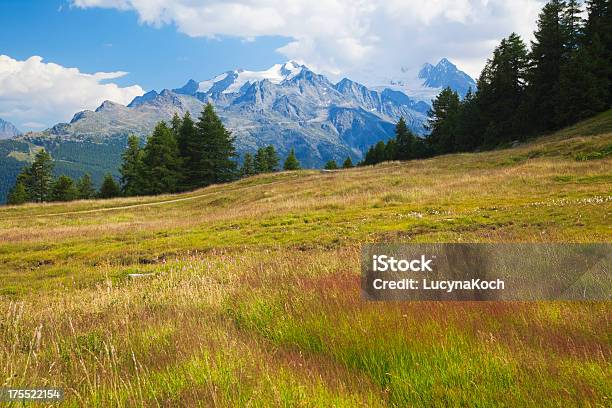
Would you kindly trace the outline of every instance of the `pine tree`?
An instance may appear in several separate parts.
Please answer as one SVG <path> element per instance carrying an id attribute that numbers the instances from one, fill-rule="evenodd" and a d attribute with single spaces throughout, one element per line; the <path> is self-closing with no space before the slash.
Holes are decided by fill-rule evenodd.
<path id="1" fill-rule="evenodd" d="M 95 190 L 90 175 L 86 173 L 78 180 L 76 188 L 77 190 L 77 197 L 80 199 L 90 199 L 95 197 Z"/>
<path id="2" fill-rule="evenodd" d="M 241 176 L 244 177 L 248 177 L 257 174 L 255 167 L 253 156 L 251 153 L 246 153 L 244 156 L 243 163 L 241 171 Z"/>
<path id="3" fill-rule="evenodd" d="M 463 152 L 468 151 L 472 151 L 481 146 L 483 142 L 483 132 L 482 130 L 485 126 L 476 95 L 469 89 L 460 105 L 459 114 L 458 125 L 455 139 L 456 151 Z"/>
<path id="4" fill-rule="evenodd" d="M 517 34 L 513 33 L 508 37 L 502 40 L 499 46 L 495 49 L 491 63 L 491 75 L 488 90 L 490 95 L 486 105 L 479 108 L 484 111 L 488 121 L 487 129 L 494 127 L 495 132 L 485 132 L 484 143 L 490 145 L 495 145 L 509 140 L 517 136 L 524 136 L 524 122 L 518 118 L 519 108 L 523 102 L 525 89 L 528 64 L 528 54 L 525 44 Z"/>
<path id="5" fill-rule="evenodd" d="M 149 138 L 142 154 L 142 170 L 144 189 L 144 193 L 149 194 L 156 194 L 174 192 L 178 190 L 181 177 L 181 162 L 176 141 L 170 128 L 162 121 L 157 124 L 152 134 Z"/>
<path id="6" fill-rule="evenodd" d="M 30 167 L 26 169 L 22 180 L 27 180 L 25 185 L 31 198 L 37 202 L 41 202 L 48 201 L 50 197 L 51 188 L 53 180 L 52 176 L 53 166 L 52 158 L 45 149 L 41 149 L 36 153 L 34 161 Z"/>
<path id="7" fill-rule="evenodd" d="M 258 148 L 258 149 L 255 155 L 254 161 L 256 173 L 260 174 L 261 173 L 265 173 L 270 171 L 269 167 L 269 163 L 266 148 Z"/>
<path id="8" fill-rule="evenodd" d="M 584 41 L 591 64 L 591 70 L 590 74 L 594 76 L 597 84 L 601 86 L 605 83 L 605 104 L 606 108 L 612 106 L 612 5 L 610 0 L 586 0 L 588 15 L 584 29 Z"/>
<path id="9" fill-rule="evenodd" d="M 71 201 L 77 199 L 77 191 L 73 179 L 65 175 L 60 175 L 55 181 L 52 186 L 51 195 L 51 201 Z"/>
<path id="10" fill-rule="evenodd" d="M 122 155 L 122 164 L 120 168 L 121 180 L 121 188 L 123 195 L 128 196 L 143 194 L 144 191 L 143 168 L 142 160 L 143 152 L 140 146 L 140 139 L 134 135 L 129 136 L 126 149 Z"/>
<path id="11" fill-rule="evenodd" d="M 330 170 L 334 170 L 338 169 L 338 166 L 335 160 L 330 160 L 328 161 L 327 161 L 324 167 L 325 169 Z"/>
<path id="12" fill-rule="evenodd" d="M 183 181 L 181 187 L 182 190 L 188 190 L 199 186 L 199 182 L 197 178 L 193 176 L 192 169 L 198 168 L 202 159 L 203 149 L 203 145 L 199 144 L 198 136 L 195 125 L 188 110 L 182 119 L 177 138 L 178 151 L 182 161 L 182 170 L 181 170 Z"/>
<path id="13" fill-rule="evenodd" d="M 580 4 L 577 0 L 568 0 L 561 15 L 561 26 L 564 31 L 566 53 L 565 53 L 568 58 L 570 54 L 578 49 L 583 41 L 582 36 L 583 36 L 584 22 L 581 16 L 582 12 Z"/>
<path id="14" fill-rule="evenodd" d="M 278 171 L 278 167 L 280 162 L 280 159 L 273 145 L 268 145 L 265 149 L 266 158 L 267 164 L 267 170 L 273 172 Z"/>
<path id="15" fill-rule="evenodd" d="M 567 57 L 567 33 L 563 26 L 562 21 L 564 9 L 564 3 L 560 0 L 552 0 L 544 6 L 540 14 L 530 56 L 531 66 L 529 73 L 528 102 L 528 110 L 531 115 L 531 122 L 535 130 L 546 130 L 555 128 L 555 111 L 559 101 L 559 83 L 561 66 Z"/>
<path id="16" fill-rule="evenodd" d="M 290 171 L 295 170 L 299 170 L 300 168 L 300 164 L 295 155 L 295 152 L 293 148 L 292 148 L 289 153 L 284 163 L 284 170 Z"/>
<path id="17" fill-rule="evenodd" d="M 175 112 L 170 122 L 170 126 L 174 136 L 178 144 L 178 141 L 180 137 L 180 130 L 182 126 L 182 120 L 179 115 Z"/>
<path id="18" fill-rule="evenodd" d="M 18 181 L 15 185 L 10 191 L 7 198 L 7 204 L 12 205 L 19 205 L 30 201 L 30 197 L 23 182 Z"/>
<path id="19" fill-rule="evenodd" d="M 458 94 L 449 87 L 446 87 L 432 102 L 432 107 L 428 114 L 429 118 L 427 127 L 431 131 L 427 138 L 427 142 L 431 145 L 436 152 L 441 154 L 451 152 L 455 150 L 455 136 L 456 132 L 459 107 L 460 102 Z"/>
<path id="20" fill-rule="evenodd" d="M 226 130 L 221 121 L 215 112 L 213 107 L 210 103 L 205 106 L 196 124 L 197 140 L 196 149 L 200 149 L 198 153 L 202 160 L 195 164 L 195 173 L 198 184 L 202 186 L 214 183 L 232 181 L 236 176 L 236 163 L 234 159 L 236 155 L 234 145 L 234 139 L 229 131 Z"/>
<path id="21" fill-rule="evenodd" d="M 395 156 L 391 160 L 395 159 L 398 160 L 407 160 L 413 158 L 414 150 L 415 137 L 410 130 L 409 130 L 403 117 L 401 117 L 396 125 L 395 130 L 396 149 Z"/>
<path id="22" fill-rule="evenodd" d="M 98 195 L 100 198 L 105 199 L 117 197 L 120 195 L 120 187 L 111 174 L 106 174 L 105 176 Z"/>
<path id="23" fill-rule="evenodd" d="M 352 160 L 350 156 L 348 156 L 345 161 L 344 161 L 342 166 L 344 169 L 353 168 L 354 166 Z"/>
<path id="24" fill-rule="evenodd" d="M 387 144 L 383 141 L 378 141 L 375 145 L 370 147 L 366 153 L 363 164 L 366 165 L 374 165 L 382 162 L 387 160 Z"/>
<path id="25" fill-rule="evenodd" d="M 384 151 L 383 160 L 381 161 L 389 161 L 396 160 L 398 153 L 398 147 L 396 139 L 390 139 L 386 142 Z"/>

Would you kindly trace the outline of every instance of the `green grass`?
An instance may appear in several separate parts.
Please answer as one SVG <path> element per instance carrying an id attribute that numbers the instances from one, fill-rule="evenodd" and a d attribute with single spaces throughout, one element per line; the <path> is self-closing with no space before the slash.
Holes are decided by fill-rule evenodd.
<path id="1" fill-rule="evenodd" d="M 607 152 L 612 142 L 612 114 L 608 112 L 581 124 L 512 149 L 470 154 L 458 154 L 404 163 L 391 163 L 330 173 L 311 170 L 258 176 L 179 195 L 8 207 L 0 208 L 0 382 L 5 386 L 57 386 L 66 389 L 66 406 L 540 406 L 610 406 L 611 346 L 610 302 L 425 302 L 383 303 L 362 301 L 359 286 L 359 246 L 369 242 L 610 242 L 612 161 Z"/>

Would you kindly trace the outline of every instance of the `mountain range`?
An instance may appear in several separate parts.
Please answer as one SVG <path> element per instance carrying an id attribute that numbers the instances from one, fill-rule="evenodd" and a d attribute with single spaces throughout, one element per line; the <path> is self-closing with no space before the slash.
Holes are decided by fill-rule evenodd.
<path id="1" fill-rule="evenodd" d="M 21 134 L 21 132 L 11 123 L 0 118 L 0 140 L 5 139 L 9 139 L 17 136 Z"/>
<path id="2" fill-rule="evenodd" d="M 403 116 L 412 130 L 419 135 L 425 134 L 424 125 L 430 105 L 430 99 L 408 96 L 401 87 L 383 84 L 367 86 L 347 78 L 335 82 L 294 61 L 289 61 L 283 64 L 277 64 L 264 71 L 231 70 L 204 81 L 188 80 L 183 87 L 158 91 L 153 90 L 135 98 L 126 106 L 107 100 L 93 111 L 87 110 L 76 113 L 69 123 L 59 123 L 41 132 L 32 132 L 0 143 L 0 164 L 8 161 L 16 168 L 14 161 L 28 161 L 37 148 L 43 147 L 50 151 L 56 162 L 56 172 L 76 176 L 88 171 L 98 181 L 106 171 L 116 173 L 128 134 L 134 134 L 146 138 L 158 121 L 170 119 L 175 112 L 182 116 L 188 110 L 196 119 L 205 103 L 212 103 L 223 122 L 236 138 L 237 153 L 253 152 L 259 147 L 273 144 L 282 158 L 293 148 L 303 167 L 319 167 L 331 159 L 342 161 L 349 155 L 355 162 L 361 160 L 366 149 L 378 141 L 393 138 L 395 122 Z M 417 80 L 423 89 L 437 91 L 439 87 L 449 86 L 461 93 L 473 84 L 473 80 L 445 59 L 435 66 L 426 63 Z M 0 167 L 0 202 L 4 201 L 7 185 L 12 185 L 15 174 L 9 174 Z"/>

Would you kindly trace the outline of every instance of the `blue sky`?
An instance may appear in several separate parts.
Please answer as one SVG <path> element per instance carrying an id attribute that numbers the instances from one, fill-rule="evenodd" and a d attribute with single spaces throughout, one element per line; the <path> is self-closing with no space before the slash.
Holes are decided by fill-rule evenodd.
<path id="1" fill-rule="evenodd" d="M 403 68 L 416 69 L 426 62 L 435 63 L 445 56 L 475 78 L 499 40 L 516 31 L 528 42 L 532 34 L 543 0 L 156 0 L 0 0 L 0 118 L 11 121 L 23 131 L 40 130 L 59 122 L 68 122 L 77 111 L 94 109 L 106 99 L 125 104 L 148 90 L 180 87 L 190 78 L 201 81 L 231 69 L 263 70 L 274 64 L 293 59 L 335 79 L 346 76 L 373 86 L 396 78 Z"/>
<path id="2" fill-rule="evenodd" d="M 137 83 L 146 90 L 182 86 L 188 79 L 205 80 L 227 70 L 242 67 L 250 69 L 264 69 L 278 62 L 284 62 L 287 58 L 274 50 L 288 43 L 290 39 L 279 36 L 264 36 L 250 42 L 237 37 L 213 39 L 189 36 L 177 31 L 175 25 L 166 25 L 158 28 L 144 24 L 139 24 L 136 13 L 111 9 L 83 9 L 72 6 L 64 0 L 27 1 L 21 0 L 2 0 L 0 19 L 0 54 L 5 54 L 19 60 L 24 60 L 33 55 L 40 55 L 48 62 L 53 62 L 66 67 L 77 67 L 83 72 L 97 72 L 126 71 L 130 74 L 113 81 L 123 86 Z"/>

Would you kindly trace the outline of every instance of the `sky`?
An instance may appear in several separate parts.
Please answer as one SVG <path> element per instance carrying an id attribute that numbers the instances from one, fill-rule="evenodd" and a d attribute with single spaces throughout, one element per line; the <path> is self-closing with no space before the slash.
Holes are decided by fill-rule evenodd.
<path id="1" fill-rule="evenodd" d="M 426 62 L 435 63 L 445 56 L 475 78 L 494 48 L 503 37 L 515 31 L 529 42 L 544 0 L 181 0 L 1 0 L 0 5 L 0 118 L 10 121 L 23 131 L 44 129 L 56 123 L 69 121 L 75 113 L 84 109 L 94 109 L 107 99 L 124 104 L 148 90 L 181 87 L 188 79 L 205 80 L 231 69 L 263 70 L 274 64 L 293 59 L 333 78 L 358 77 L 360 72 L 375 72 L 391 77 L 402 68 L 416 69 Z"/>

